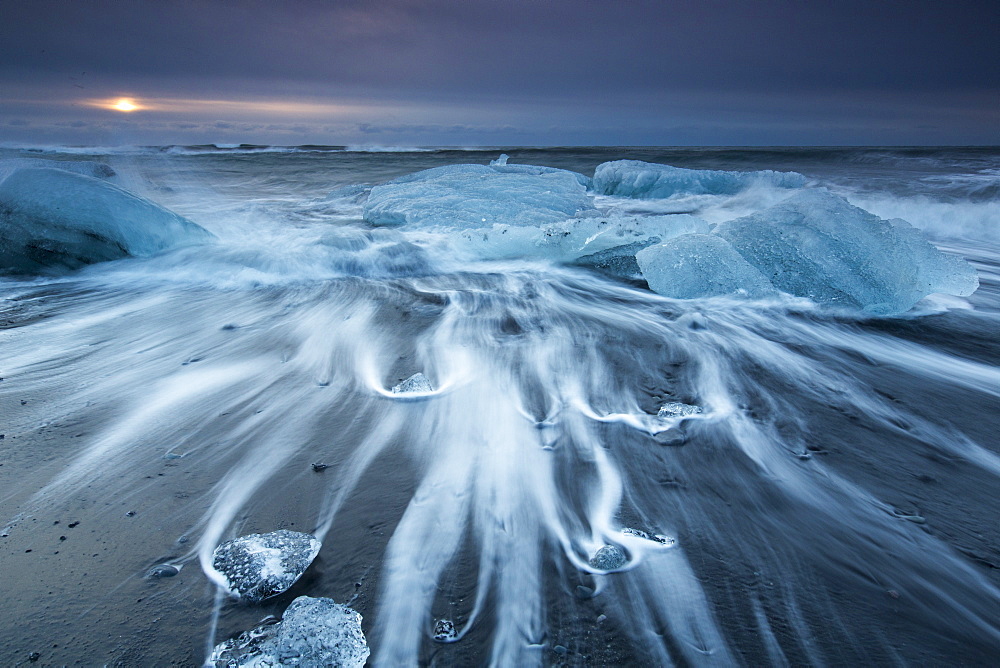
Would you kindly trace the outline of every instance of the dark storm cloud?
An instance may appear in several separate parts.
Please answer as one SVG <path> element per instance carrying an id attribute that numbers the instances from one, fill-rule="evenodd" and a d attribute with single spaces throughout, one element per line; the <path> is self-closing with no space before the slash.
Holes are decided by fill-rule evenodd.
<path id="1" fill-rule="evenodd" d="M 550 123 L 559 113 L 567 123 L 598 124 L 633 115 L 649 127 L 688 122 L 692 116 L 716 113 L 748 120 L 755 105 L 776 121 L 797 110 L 800 117 L 830 120 L 830 109 L 854 109 L 840 120 L 849 125 L 864 120 L 866 106 L 892 108 L 888 115 L 920 116 L 920 105 L 932 103 L 925 118 L 912 120 L 913 128 L 942 120 L 941 108 L 951 106 L 942 121 L 980 132 L 994 122 L 1000 72 L 995 29 L 1000 21 L 1000 2 L 744 2 L 736 0 L 596 2 L 577 0 L 318 2 L 114 2 L 9 0 L 0 4 L 0 98 L 10 103 L 125 93 L 181 98 L 245 99 L 262 96 L 408 103 L 448 109 L 454 116 L 443 123 L 469 124 L 485 105 L 495 105 L 489 123 L 502 124 L 504 107 L 519 118 L 530 118 L 532 106 Z M 426 118 L 395 118 L 401 125 L 441 125 Z"/>

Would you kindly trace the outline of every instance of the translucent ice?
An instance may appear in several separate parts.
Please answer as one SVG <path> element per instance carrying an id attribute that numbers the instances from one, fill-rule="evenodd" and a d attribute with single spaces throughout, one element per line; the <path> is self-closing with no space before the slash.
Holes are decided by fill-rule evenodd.
<path id="1" fill-rule="evenodd" d="M 774 291 L 770 281 L 756 268 L 749 263 L 724 239 L 718 236 L 706 234 L 690 234 L 670 239 L 664 243 L 648 247 L 636 254 L 636 260 L 644 278 L 653 291 L 669 297 L 687 299 L 733 294 L 740 294 L 751 297 L 758 297 Z"/>
<path id="2" fill-rule="evenodd" d="M 434 391 L 433 386 L 424 374 L 418 372 L 395 386 L 391 390 L 393 394 L 425 393 Z"/>
<path id="3" fill-rule="evenodd" d="M 444 643 L 453 642 L 457 639 L 457 632 L 453 622 L 446 619 L 437 619 L 435 623 L 432 637 L 435 641 Z"/>
<path id="4" fill-rule="evenodd" d="M 150 255 L 176 245 L 205 241 L 213 236 L 201 227 L 145 199 L 104 181 L 60 169 L 42 168 L 22 168 L 14 171 L 0 185 L 0 270 L 12 273 L 32 273 L 61 268 L 75 269 L 87 264 L 126 257 Z"/>
<path id="5" fill-rule="evenodd" d="M 58 169 L 101 179 L 110 179 L 116 176 L 115 170 L 107 164 L 94 161 L 82 161 L 52 160 L 40 158 L 11 158 L 0 161 L 0 181 L 18 169 L 31 168 L 47 168 Z"/>
<path id="6" fill-rule="evenodd" d="M 375 225 L 412 225 L 465 229 L 488 227 L 496 224 L 517 225 L 542 225 L 595 210 L 586 189 L 590 179 L 578 173 L 538 166 L 498 164 L 494 165 L 453 165 L 426 170 L 405 176 L 372 188 L 364 209 L 364 220 Z"/>
<path id="7" fill-rule="evenodd" d="M 220 668 L 291 666 L 323 666 L 351 668 L 364 666 L 370 651 L 361 627 L 362 616 L 353 609 L 326 598 L 301 596 L 295 599 L 285 611 L 281 622 L 264 624 L 216 646 L 207 664 Z"/>
<path id="8" fill-rule="evenodd" d="M 213 567 L 225 577 L 228 590 L 234 595 L 252 601 L 258 601 L 284 592 L 293 585 L 317 556 L 322 543 L 311 534 L 280 530 L 271 533 L 246 535 L 222 544 L 213 552 Z"/>
<path id="9" fill-rule="evenodd" d="M 547 258 L 557 262 L 578 262 L 584 264 L 598 264 L 616 257 L 632 258 L 638 250 L 662 240 L 694 232 L 709 232 L 708 223 L 696 217 L 684 214 L 652 216 L 598 216 L 575 218 L 540 226 L 499 225 L 456 232 L 450 238 L 451 245 L 466 255 L 479 259 Z"/>
<path id="10" fill-rule="evenodd" d="M 728 195 L 737 193 L 756 185 L 784 188 L 796 188 L 805 185 L 805 177 L 795 172 L 756 171 L 752 172 L 684 169 L 667 165 L 630 160 L 621 160 L 601 164 L 597 167 L 593 181 L 593 190 L 599 194 L 646 199 L 666 198 L 678 194 L 711 194 Z"/>
<path id="11" fill-rule="evenodd" d="M 934 292 L 963 296 L 971 294 L 978 286 L 977 272 L 964 260 L 943 253 L 927 242 L 917 230 L 902 220 L 884 220 L 824 190 L 804 190 L 764 211 L 720 224 L 716 231 L 779 289 L 820 302 L 858 307 L 875 314 L 903 313 L 922 298 Z"/>
<path id="12" fill-rule="evenodd" d="M 668 402 L 660 407 L 657 416 L 662 419 L 671 419 L 685 417 L 700 414 L 704 411 L 700 406 L 687 404 L 680 402 Z"/>
<path id="13" fill-rule="evenodd" d="M 589 561 L 589 565 L 593 568 L 606 571 L 618 569 L 627 564 L 627 557 L 624 551 L 620 547 L 613 545 L 604 545 L 594 554 Z"/>

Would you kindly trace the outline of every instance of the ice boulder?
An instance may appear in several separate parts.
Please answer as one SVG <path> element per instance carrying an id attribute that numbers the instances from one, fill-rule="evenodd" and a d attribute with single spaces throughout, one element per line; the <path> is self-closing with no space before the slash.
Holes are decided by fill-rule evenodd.
<path id="1" fill-rule="evenodd" d="M 904 313 L 923 297 L 933 293 L 967 296 L 978 288 L 977 272 L 964 260 L 941 252 L 922 237 L 920 232 L 903 220 L 884 220 L 823 189 L 805 190 L 766 210 L 720 224 L 715 232 L 730 243 L 739 254 L 759 270 L 778 289 L 819 302 L 857 307 L 875 314 Z"/>
<path id="2" fill-rule="evenodd" d="M 177 245 L 207 241 L 214 236 L 194 223 L 122 188 L 90 176 L 53 168 L 24 168 L 16 170 L 0 183 L 0 272 L 26 274 L 63 269 L 75 269 L 87 264 L 133 256 L 147 256 Z"/>
<path id="3" fill-rule="evenodd" d="M 680 194 L 702 195 L 706 194 L 731 195 L 755 186 L 764 186 L 778 188 L 797 188 L 805 185 L 806 177 L 794 172 L 778 172 L 769 170 L 748 172 L 739 171 L 695 170 L 633 160 L 621 160 L 601 164 L 597 167 L 593 180 L 593 191 L 599 194 L 644 199 L 658 199 Z"/>
<path id="4" fill-rule="evenodd" d="M 687 234 L 641 250 L 635 256 L 643 277 L 653 291 L 672 298 L 689 299 L 735 294 L 756 298 L 775 291 L 769 280 L 755 267 L 750 264 L 724 238 L 709 234 Z"/>
<path id="5" fill-rule="evenodd" d="M 302 596 L 295 599 L 286 610 L 280 622 L 260 625 L 216 646 L 207 663 L 218 668 L 227 668 L 277 666 L 301 666 L 359 668 L 365 665 L 370 653 L 361 625 L 362 617 L 357 611 L 326 598 Z"/>
<path id="6" fill-rule="evenodd" d="M 363 219 L 374 225 L 400 225 L 462 229 L 489 227 L 496 224 L 515 225 L 541 225 L 566 219 L 595 209 L 587 191 L 588 178 L 580 174 L 552 168 L 527 165 L 476 165 L 466 164 L 434 168 L 401 177 L 382 185 L 373 187 L 364 208 Z"/>
<path id="7" fill-rule="evenodd" d="M 282 530 L 264 534 L 250 534 L 224 543 L 216 548 L 213 554 L 213 568 L 225 577 L 225 586 L 231 594 L 255 602 L 280 594 L 290 588 L 300 577 L 319 553 L 322 543 L 311 534 Z"/>
<path id="8" fill-rule="evenodd" d="M 539 226 L 498 225 L 455 232 L 450 237 L 450 244 L 464 255 L 477 259 L 545 258 L 558 262 L 576 262 L 593 265 L 602 252 L 607 257 L 624 255 L 631 259 L 639 249 L 679 235 L 695 232 L 708 232 L 709 224 L 693 215 L 673 215 L 647 216 L 623 215 L 574 218 Z"/>

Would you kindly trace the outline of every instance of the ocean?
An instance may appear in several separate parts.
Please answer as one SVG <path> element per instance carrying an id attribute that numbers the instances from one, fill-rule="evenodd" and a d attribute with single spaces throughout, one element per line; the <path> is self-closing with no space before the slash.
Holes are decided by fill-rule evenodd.
<path id="1" fill-rule="evenodd" d="M 51 274 L 0 276 L 0 571 L 4 572 L 0 663 L 51 665 L 202 665 L 215 645 L 283 612 L 297 596 L 326 596 L 360 611 L 373 665 L 990 665 L 1000 654 L 1000 148 L 424 148 L 211 146 L 1 148 L 0 178 L 25 160 L 105 163 L 116 185 L 174 211 L 215 234 L 215 241 Z M 503 153 L 514 163 L 593 173 L 607 160 L 638 160 L 692 169 L 791 171 L 883 219 L 904 218 L 945 253 L 969 260 L 980 286 L 971 296 L 930 295 L 902 314 L 882 315 L 787 295 L 674 299 L 651 292 L 640 276 L 546 257 L 485 257 L 423 228 L 373 227 L 362 219 L 370 187 L 420 170 L 466 163 L 485 165 Z M 237 536 L 280 529 L 312 533 L 324 542 L 316 562 L 288 592 L 256 604 L 224 597 L 208 576 L 215 546 Z M 765 184 L 726 194 L 696 193 L 657 200 L 597 196 L 596 209 L 635 217 L 693 215 L 713 225 L 768 209 L 789 193 Z M 391 389 L 418 372 L 434 389 L 410 398 Z M 591 558 L 603 545 L 618 546 L 625 564 L 598 569 Z M 699 411 L 664 421 L 657 411 L 672 403 Z M 447 643 L 432 638 L 441 619 L 457 629 Z"/>

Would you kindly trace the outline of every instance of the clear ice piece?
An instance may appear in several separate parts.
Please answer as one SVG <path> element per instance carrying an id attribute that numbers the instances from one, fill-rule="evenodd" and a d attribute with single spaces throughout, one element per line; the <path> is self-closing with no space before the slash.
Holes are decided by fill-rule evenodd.
<path id="1" fill-rule="evenodd" d="M 423 373 L 418 372 L 400 383 L 394 386 L 391 391 L 394 394 L 423 393 L 434 392 L 434 387 Z"/>
<path id="2" fill-rule="evenodd" d="M 732 195 L 755 186 L 782 188 L 797 188 L 805 185 L 806 177 L 794 172 L 779 172 L 768 170 L 752 172 L 686 169 L 662 164 L 630 160 L 620 160 L 601 164 L 597 167 L 593 181 L 593 190 L 598 194 L 644 199 L 658 199 L 680 194 L 699 194 Z"/>
<path id="3" fill-rule="evenodd" d="M 271 533 L 246 535 L 224 543 L 217 547 L 213 554 L 213 567 L 225 577 L 227 589 L 234 595 L 252 601 L 259 601 L 284 592 L 293 585 L 313 561 L 320 551 L 321 543 L 316 537 L 309 534 L 284 530 L 280 530 Z"/>
<path id="4" fill-rule="evenodd" d="M 218 668 L 229 668 L 269 666 L 331 666 L 352 668 L 364 666 L 370 652 L 361 625 L 362 617 L 357 611 L 326 598 L 302 596 L 295 599 L 286 610 L 280 622 L 262 625 L 217 645 L 209 659 L 209 664 Z"/>

